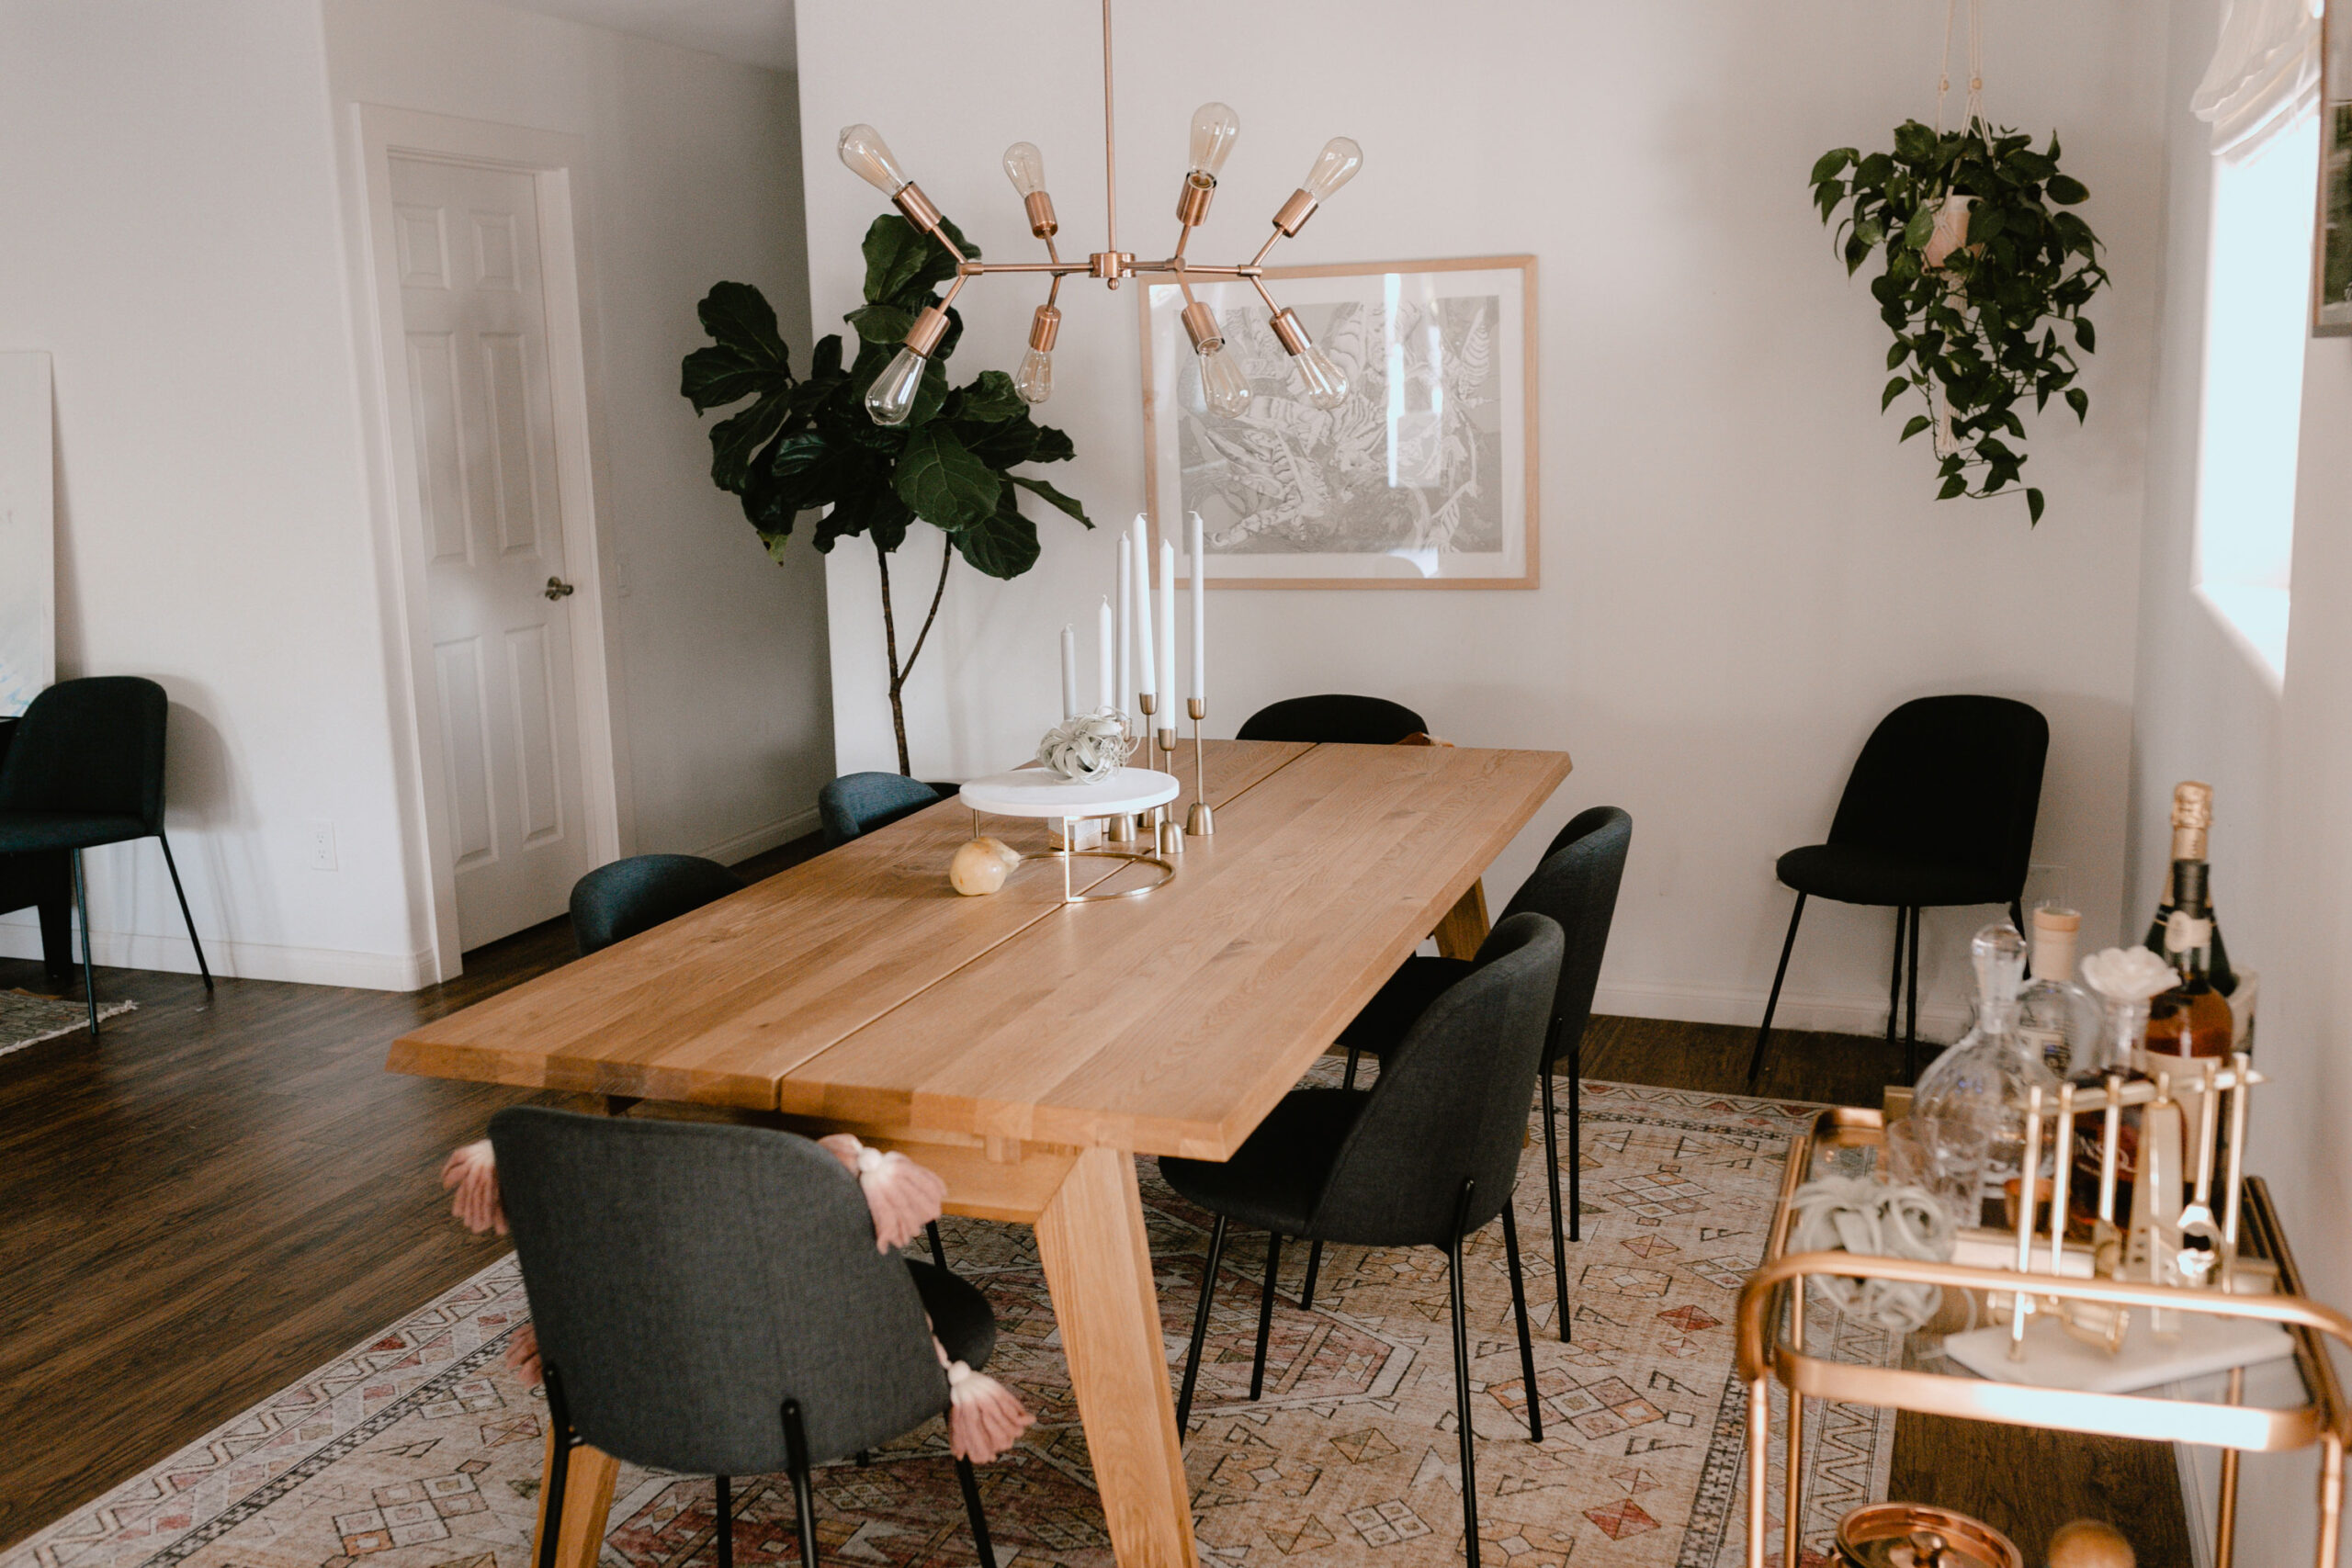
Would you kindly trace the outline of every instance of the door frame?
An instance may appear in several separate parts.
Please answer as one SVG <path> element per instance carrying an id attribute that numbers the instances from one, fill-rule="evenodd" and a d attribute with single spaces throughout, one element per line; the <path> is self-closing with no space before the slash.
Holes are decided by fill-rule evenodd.
<path id="1" fill-rule="evenodd" d="M 361 200 L 357 204 L 362 358 L 373 358 L 375 408 L 368 411 L 370 486 L 395 713 L 392 726 L 413 886 L 424 889 L 421 970 L 428 985 L 461 973 L 451 810 L 428 611 L 428 559 L 405 354 L 394 350 L 406 342 L 390 175 L 393 155 L 528 175 L 533 181 L 540 234 L 559 510 L 568 572 L 577 591 L 570 601 L 573 700 L 580 744 L 579 792 L 590 856 L 596 864 L 618 858 L 634 837 L 620 692 L 616 557 L 598 521 L 604 470 L 584 137 L 363 103 L 353 104 Z"/>

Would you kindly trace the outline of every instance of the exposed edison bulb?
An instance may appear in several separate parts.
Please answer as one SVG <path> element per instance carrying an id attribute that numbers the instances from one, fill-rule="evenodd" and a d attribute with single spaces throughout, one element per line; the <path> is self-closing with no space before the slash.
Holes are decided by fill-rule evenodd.
<path id="1" fill-rule="evenodd" d="M 1228 418 L 1239 418 L 1248 409 L 1251 395 L 1247 378 L 1232 356 L 1219 344 L 1199 352 L 1199 366 L 1204 400 L 1211 410 Z"/>
<path id="2" fill-rule="evenodd" d="M 878 131 L 870 125 L 861 123 L 845 127 L 841 132 L 836 149 L 843 164 L 886 195 L 895 196 L 910 182 L 899 166 L 891 152 Z"/>
<path id="3" fill-rule="evenodd" d="M 1347 137 L 1335 137 L 1326 143 L 1318 154 L 1302 186 L 1317 202 L 1326 200 L 1357 174 L 1363 164 L 1363 152 L 1358 143 Z"/>
<path id="4" fill-rule="evenodd" d="M 1348 379 L 1338 365 L 1318 346 L 1311 344 L 1294 358 L 1304 387 L 1306 400 L 1317 409 L 1328 411 L 1338 409 L 1345 400 L 1349 392 Z"/>
<path id="5" fill-rule="evenodd" d="M 876 424 L 894 427 L 905 423 L 910 415 L 927 364 L 926 358 L 912 349 L 903 347 L 871 385 L 865 398 L 865 406 Z"/>
<path id="6" fill-rule="evenodd" d="M 1015 389 L 1025 401 L 1032 404 L 1042 404 L 1051 396 L 1053 378 L 1051 353 L 1032 347 L 1026 352 L 1014 378 Z"/>
<path id="7" fill-rule="evenodd" d="M 1190 157 L 1192 171 L 1215 177 L 1228 156 L 1239 130 L 1238 114 L 1223 103 L 1210 102 L 1198 107 L 1191 121 Z"/>
<path id="8" fill-rule="evenodd" d="M 1042 153 L 1035 144 L 1021 141 L 1010 146 L 1003 154 L 1002 164 L 1007 175 L 1017 193 L 1025 198 L 1045 189 L 1045 175 Z"/>

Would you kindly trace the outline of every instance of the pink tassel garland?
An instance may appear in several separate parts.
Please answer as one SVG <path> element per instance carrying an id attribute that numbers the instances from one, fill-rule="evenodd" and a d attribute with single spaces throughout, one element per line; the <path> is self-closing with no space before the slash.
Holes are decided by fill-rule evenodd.
<path id="1" fill-rule="evenodd" d="M 511 1338 L 503 1358 L 505 1366 L 518 1374 L 526 1387 L 537 1387 L 544 1381 L 541 1357 L 536 1336 L 535 1325 L 526 1322 Z"/>
<path id="2" fill-rule="evenodd" d="M 1009 1388 L 991 1377 L 974 1371 L 962 1361 L 950 1361 L 933 1339 L 949 1377 L 951 1403 L 949 1423 L 952 1454 L 975 1462 L 989 1462 L 1014 1445 L 1035 1419 Z"/>
<path id="3" fill-rule="evenodd" d="M 942 1214 L 946 1188 L 944 1179 L 901 1154 L 870 1149 L 848 1134 L 836 1134 L 816 1140 L 857 1178 L 867 1202 L 876 1235 L 877 1251 L 886 1252 L 906 1245 Z"/>
<path id="4" fill-rule="evenodd" d="M 492 1145 L 487 1139 L 456 1148 L 445 1162 L 440 1181 L 445 1190 L 455 1190 L 451 1213 L 476 1235 L 494 1230 L 501 1236 L 510 1232 L 500 1200 Z"/>

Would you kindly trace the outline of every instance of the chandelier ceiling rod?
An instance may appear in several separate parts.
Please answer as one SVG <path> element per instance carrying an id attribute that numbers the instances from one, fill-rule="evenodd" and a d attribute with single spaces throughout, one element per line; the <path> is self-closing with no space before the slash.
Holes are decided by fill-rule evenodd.
<path id="1" fill-rule="evenodd" d="M 1210 307 L 1193 297 L 1191 278 L 1249 281 L 1271 312 L 1270 330 L 1298 367 L 1306 401 L 1322 410 L 1336 409 L 1348 394 L 1347 379 L 1336 363 L 1313 343 L 1294 312 L 1278 306 L 1263 283 L 1263 260 L 1279 240 L 1297 234 L 1316 208 L 1353 176 L 1362 164 L 1361 148 L 1343 136 L 1325 143 L 1302 186 L 1275 211 L 1272 231 L 1249 262 L 1230 266 L 1200 265 L 1184 258 L 1191 232 L 1205 220 L 1222 166 L 1239 130 L 1238 116 L 1220 102 L 1201 105 L 1191 128 L 1191 164 L 1177 202 L 1178 239 L 1168 258 L 1144 262 L 1117 248 L 1111 0 L 1102 0 L 1106 244 L 1082 262 L 1060 260 L 1053 239 L 1059 227 L 1044 180 L 1042 153 L 1030 142 L 1016 142 L 1004 152 L 1003 167 L 1025 206 L 1030 227 L 1048 253 L 1044 263 L 982 263 L 967 256 L 945 231 L 942 212 L 901 170 L 878 132 L 871 125 L 854 124 L 842 130 L 837 149 L 844 164 L 885 194 L 910 222 L 942 246 L 956 262 L 956 276 L 944 297 L 925 305 L 902 340 L 902 348 L 865 393 L 865 407 L 877 423 L 897 426 L 910 416 L 928 360 L 946 333 L 950 306 L 969 279 L 992 274 L 1037 274 L 1050 277 L 1048 297 L 1034 314 L 1028 352 L 1013 381 L 1023 399 L 1042 403 L 1052 391 L 1051 352 L 1061 322 L 1057 296 L 1063 276 L 1085 274 L 1115 289 L 1125 277 L 1148 274 L 1172 276 L 1185 301 L 1181 319 L 1198 357 L 1204 401 L 1217 413 L 1235 418 L 1246 411 L 1251 395 L 1247 377 L 1225 352 L 1226 339 Z"/>

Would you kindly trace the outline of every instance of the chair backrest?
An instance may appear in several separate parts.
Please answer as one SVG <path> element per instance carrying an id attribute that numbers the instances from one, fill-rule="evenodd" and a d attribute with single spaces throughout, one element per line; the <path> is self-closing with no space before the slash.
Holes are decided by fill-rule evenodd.
<path id="1" fill-rule="evenodd" d="M 1421 1015 L 1395 1052 L 1384 1056 L 1379 1078 L 1333 1164 L 1313 1214 L 1314 1234 L 1323 1239 L 1378 1246 L 1445 1245 L 1451 1235 L 1464 1179 L 1476 1183 L 1465 1226 L 1473 1230 L 1497 1216 L 1513 1189 L 1566 942 L 1558 926 L 1543 914 L 1514 914 L 1495 927 L 1477 955 L 1477 967 L 1441 995 Z"/>
<path id="2" fill-rule="evenodd" d="M 1544 1063 L 1545 1067 L 1579 1040 L 1589 1020 L 1630 843 L 1632 821 L 1625 810 L 1611 807 L 1594 807 L 1577 814 L 1555 835 L 1538 867 L 1510 900 L 1503 917 L 1527 910 L 1545 915 L 1561 927 L 1566 943 Z"/>
<path id="3" fill-rule="evenodd" d="M 813 1462 L 888 1442 L 946 1409 L 947 1383 L 932 1348 L 924 1310 L 904 1261 L 876 1250 L 871 1215 L 855 1179 L 813 1142 L 784 1132 L 721 1124 L 586 1116 L 536 1106 L 502 1110 L 490 1122 L 500 1182 L 543 1356 L 556 1371 L 572 1426 L 584 1441 L 631 1462 L 692 1473 L 755 1474 L 783 1472 L 788 1461 L 780 1414 L 786 1397 L 799 1401 Z"/>
<path id="4" fill-rule="evenodd" d="M 162 685 L 139 676 L 79 678 L 51 685 L 37 695 L 23 715 L 0 777 L 0 810 L 136 817 L 153 833 L 162 832 L 164 798 L 164 760 L 168 699 Z"/>
<path id="5" fill-rule="evenodd" d="M 821 787 L 819 797 L 820 822 L 828 848 L 834 848 L 888 825 L 946 797 L 929 784 L 892 773 L 862 772 L 838 777 Z"/>
<path id="6" fill-rule="evenodd" d="M 2048 722 L 2039 711 L 2021 701 L 1982 695 L 1945 695 L 1911 700 L 1897 707 L 1878 724 L 1853 767 L 1831 828 L 1828 840 L 1905 854 L 1936 863 L 1981 870 L 2013 898 L 2020 893 L 2028 872 L 2049 739 Z"/>
<path id="7" fill-rule="evenodd" d="M 576 883 L 570 897 L 570 917 L 579 953 L 582 957 L 741 890 L 743 883 L 725 866 L 702 857 L 679 854 L 649 854 L 625 858 L 592 871 Z"/>
<path id="8" fill-rule="evenodd" d="M 1428 728 L 1421 716 L 1401 705 L 1378 697 L 1329 694 L 1283 700 L 1258 710 L 1239 728 L 1238 739 L 1315 743 L 1390 745 Z"/>

